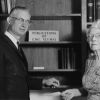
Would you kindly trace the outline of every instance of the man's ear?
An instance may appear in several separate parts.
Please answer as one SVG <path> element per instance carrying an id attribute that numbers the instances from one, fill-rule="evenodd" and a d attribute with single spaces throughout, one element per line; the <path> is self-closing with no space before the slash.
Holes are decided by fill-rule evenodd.
<path id="1" fill-rule="evenodd" d="M 11 19 L 12 21 L 11 17 L 7 17 L 7 20 L 8 24 L 11 24 Z"/>

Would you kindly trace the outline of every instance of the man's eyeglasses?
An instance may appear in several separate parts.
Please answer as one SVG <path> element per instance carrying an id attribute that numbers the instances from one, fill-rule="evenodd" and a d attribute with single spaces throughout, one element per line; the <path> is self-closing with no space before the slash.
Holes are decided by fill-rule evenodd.
<path id="1" fill-rule="evenodd" d="M 21 23 L 25 22 L 26 24 L 30 24 L 32 22 L 30 20 L 26 20 L 22 18 L 12 17 L 10 18 L 14 18 L 16 20 L 20 21 Z"/>

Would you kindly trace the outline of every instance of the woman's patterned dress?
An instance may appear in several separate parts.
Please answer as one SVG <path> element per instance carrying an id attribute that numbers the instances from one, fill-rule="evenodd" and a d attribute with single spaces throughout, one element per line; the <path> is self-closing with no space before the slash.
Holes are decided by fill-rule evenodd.
<path id="1" fill-rule="evenodd" d="M 85 72 L 83 76 L 82 83 L 83 83 L 83 87 L 88 91 L 88 95 L 87 100 L 100 100 L 100 58 L 97 58 L 99 57 L 92 54 L 89 56 L 89 58 L 86 63 L 86 68 Z"/>

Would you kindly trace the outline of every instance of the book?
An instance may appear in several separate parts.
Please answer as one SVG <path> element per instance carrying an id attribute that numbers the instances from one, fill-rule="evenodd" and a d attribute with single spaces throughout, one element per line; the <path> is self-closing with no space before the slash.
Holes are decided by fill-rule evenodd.
<path id="1" fill-rule="evenodd" d="M 96 19 L 100 19 L 100 0 L 95 0 L 95 4 L 96 2 L 95 6 L 96 14 L 95 13 Z"/>
<path id="2" fill-rule="evenodd" d="M 94 10 L 95 12 L 94 7 L 94 2 L 95 4 L 94 0 L 87 0 L 87 21 L 89 22 L 93 22 L 94 20 Z"/>
<path id="3" fill-rule="evenodd" d="M 6 9 L 5 0 L 1 0 L 1 12 L 2 14 L 6 13 Z"/>
<path id="4" fill-rule="evenodd" d="M 15 7 L 16 0 L 7 0 L 7 13 L 10 13 L 11 9 Z"/>
<path id="5" fill-rule="evenodd" d="M 11 3 L 11 9 L 15 7 L 16 3 L 16 0 L 11 0 L 10 5 Z"/>
<path id="6" fill-rule="evenodd" d="M 10 13 L 11 9 L 11 0 L 7 0 L 7 6 L 8 10 L 7 8 L 7 13 Z"/>
<path id="7" fill-rule="evenodd" d="M 71 51 L 70 50 L 72 49 L 68 48 L 67 49 L 67 69 L 71 69 Z"/>
<path id="8" fill-rule="evenodd" d="M 74 69 L 75 69 L 75 64 L 76 60 L 75 62 L 76 56 L 74 49 L 73 47 L 71 50 L 72 54 L 71 52 L 72 56 L 71 54 L 71 68 Z"/>

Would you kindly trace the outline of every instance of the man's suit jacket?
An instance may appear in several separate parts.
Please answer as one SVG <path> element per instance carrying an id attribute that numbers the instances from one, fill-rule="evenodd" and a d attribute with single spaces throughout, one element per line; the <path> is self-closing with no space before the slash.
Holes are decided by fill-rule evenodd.
<path id="1" fill-rule="evenodd" d="M 0 100 L 29 100 L 29 96 L 28 79 L 28 74 L 27 76 L 28 72 L 27 72 L 28 70 L 28 65 L 26 59 L 24 55 L 22 56 L 13 43 L 7 36 L 2 33 L 0 33 Z M 34 81 L 33 82 L 34 84 Z"/>

